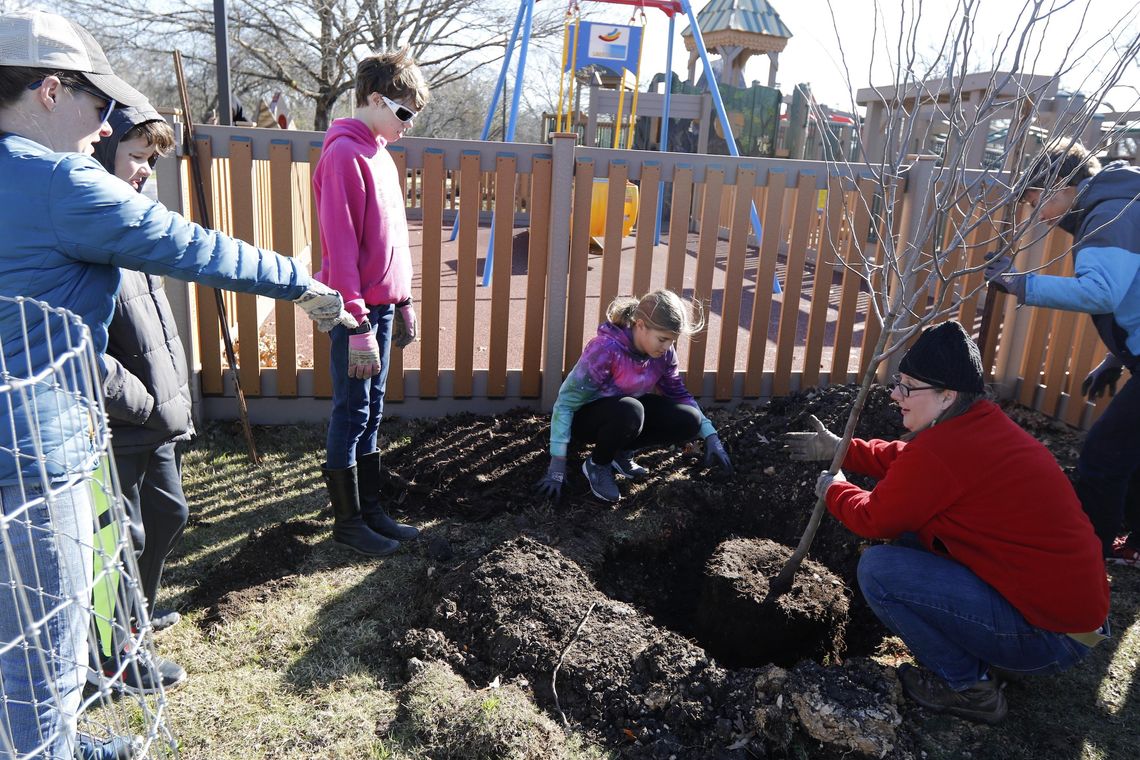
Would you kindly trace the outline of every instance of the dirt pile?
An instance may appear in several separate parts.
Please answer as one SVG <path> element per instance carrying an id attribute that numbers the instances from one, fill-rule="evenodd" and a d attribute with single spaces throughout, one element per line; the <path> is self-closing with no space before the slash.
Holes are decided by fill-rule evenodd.
<path id="1" fill-rule="evenodd" d="M 449 639 L 463 643 L 462 666 L 476 681 L 522 673 L 530 680 L 538 703 L 556 715 L 560 709 L 572 721 L 597 728 L 607 741 L 639 750 L 628 756 L 669 757 L 688 747 L 712 751 L 731 740 L 733 723 L 742 720 L 740 692 L 749 685 L 748 673 L 732 674 L 711 662 L 704 651 L 679 635 L 653 624 L 633 606 L 605 597 L 578 566 L 556 550 L 524 536 L 507 542 L 484 557 L 470 573 L 453 573 L 446 582 L 433 624 Z"/>
<path id="2" fill-rule="evenodd" d="M 753 665 L 786 661 L 791 653 L 825 662 L 837 662 L 845 651 L 845 633 L 848 616 L 847 592 L 841 580 L 821 564 L 808 560 L 797 574 L 790 592 L 774 599 L 769 598 L 769 581 L 775 578 L 792 553 L 790 548 L 766 539 L 732 539 L 719 545 L 705 567 L 703 588 L 698 605 L 698 626 L 702 645 L 729 666 Z"/>

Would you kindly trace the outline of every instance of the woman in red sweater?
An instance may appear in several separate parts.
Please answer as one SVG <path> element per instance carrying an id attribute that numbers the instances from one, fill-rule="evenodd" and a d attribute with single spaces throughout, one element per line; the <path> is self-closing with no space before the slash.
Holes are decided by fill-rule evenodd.
<path id="1" fill-rule="evenodd" d="M 1055 672 L 1073 665 L 1107 634 L 1109 592 L 1099 543 L 1069 481 L 1046 448 L 1007 417 L 996 404 L 986 399 L 979 350 L 960 324 L 952 321 L 925 330 L 902 360 L 891 393 L 909 433 L 899 441 L 853 439 L 842 467 L 878 479 L 870 492 L 825 471 L 817 481 L 817 494 L 825 493 L 828 510 L 854 533 L 867 538 L 900 540 L 866 549 L 858 565 L 859 585 L 870 607 L 891 631 L 901 637 L 927 671 L 904 665 L 898 671 L 905 694 L 924 707 L 994 724 L 1007 714 L 1006 700 L 990 668 L 1023 674 Z M 789 434 L 792 459 L 831 459 L 839 440 L 813 418 L 814 432 Z"/>

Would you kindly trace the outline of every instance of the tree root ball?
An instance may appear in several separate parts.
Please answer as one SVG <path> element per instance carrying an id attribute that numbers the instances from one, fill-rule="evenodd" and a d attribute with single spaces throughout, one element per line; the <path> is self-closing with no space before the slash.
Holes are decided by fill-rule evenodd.
<path id="1" fill-rule="evenodd" d="M 700 640 L 709 652 L 730 667 L 756 666 L 771 662 L 790 664 L 804 657 L 835 663 L 845 652 L 845 630 L 848 619 L 849 600 L 845 586 L 839 577 L 817 562 L 805 560 L 796 575 L 791 591 L 773 600 L 768 598 L 770 580 L 775 578 L 792 553 L 790 548 L 770 540 L 736 538 L 721 543 L 706 564 L 703 591 L 697 614 Z"/>

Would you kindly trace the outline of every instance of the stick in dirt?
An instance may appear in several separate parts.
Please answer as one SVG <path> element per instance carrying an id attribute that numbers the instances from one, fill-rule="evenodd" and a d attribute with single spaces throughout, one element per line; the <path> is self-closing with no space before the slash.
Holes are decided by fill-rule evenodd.
<path id="1" fill-rule="evenodd" d="M 574 632 L 566 646 L 562 651 L 552 674 L 551 686 L 556 708 L 560 716 L 564 726 L 569 727 L 569 722 L 560 706 L 556 685 L 557 676 L 566 655 L 579 636 L 582 629 L 596 606 L 597 602 L 593 602 L 589 607 Z"/>

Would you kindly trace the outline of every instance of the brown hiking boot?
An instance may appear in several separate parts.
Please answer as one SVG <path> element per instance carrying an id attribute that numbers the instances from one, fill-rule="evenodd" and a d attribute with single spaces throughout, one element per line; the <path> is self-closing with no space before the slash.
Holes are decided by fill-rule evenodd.
<path id="1" fill-rule="evenodd" d="M 999 681 L 995 679 L 980 681 L 963 691 L 955 691 L 942 679 L 931 673 L 904 663 L 898 667 L 898 676 L 905 694 L 916 703 L 935 712 L 946 713 L 970 720 L 994 724 L 1001 722 L 1007 714 L 1008 706 Z"/>

